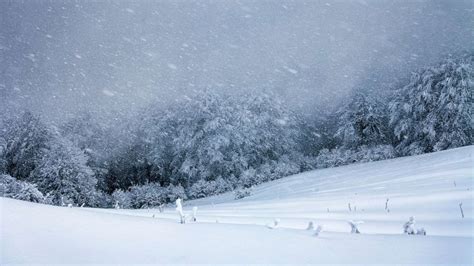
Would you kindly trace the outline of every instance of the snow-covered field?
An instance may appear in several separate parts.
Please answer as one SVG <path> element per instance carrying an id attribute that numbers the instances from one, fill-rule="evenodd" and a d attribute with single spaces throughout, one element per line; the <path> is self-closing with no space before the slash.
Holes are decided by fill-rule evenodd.
<path id="1" fill-rule="evenodd" d="M 192 206 L 198 206 L 197 221 L 181 225 L 174 208 L 167 208 L 162 214 L 157 210 L 112 210 L 56 207 L 0 198 L 1 218 L 0 264 L 25 263 L 220 263 L 352 263 L 365 264 L 370 263 L 465 264 L 472 265 L 473 225 L 473 146 L 424 155 L 308 172 L 261 185 L 252 189 L 252 196 L 235 201 L 233 193 L 192 201 L 185 202 L 184 211 L 190 215 Z M 402 226 L 410 216 L 415 216 L 417 228 L 424 227 L 428 236 L 404 236 Z M 305 229 L 310 221 L 323 226 L 323 231 L 318 238 Z M 361 235 L 351 234 L 348 220 L 365 221 L 359 227 Z M 270 230 L 266 225 L 275 219 L 280 219 L 279 227 Z M 461 218 L 460 202 L 465 216 Z"/>

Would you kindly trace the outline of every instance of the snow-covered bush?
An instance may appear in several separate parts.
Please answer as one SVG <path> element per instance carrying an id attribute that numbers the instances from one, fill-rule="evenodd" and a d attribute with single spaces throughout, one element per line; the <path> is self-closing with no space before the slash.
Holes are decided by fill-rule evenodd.
<path id="1" fill-rule="evenodd" d="M 45 198 L 41 192 L 37 189 L 35 185 L 27 182 L 17 180 L 9 175 L 0 174 L 0 195 L 6 197 L 21 200 L 39 203 L 45 203 Z"/>
<path id="2" fill-rule="evenodd" d="M 132 206 L 132 202 L 130 193 L 122 190 L 117 190 L 113 192 L 112 197 L 114 204 L 120 208 L 125 209 L 131 208 Z"/>
<path id="3" fill-rule="evenodd" d="M 320 233 L 321 233 L 323 229 L 322 225 L 318 225 L 314 232 L 314 236 L 318 237 Z"/>
<path id="4" fill-rule="evenodd" d="M 149 183 L 144 185 L 138 186 L 134 186 L 130 188 L 130 193 L 131 207 L 136 208 L 148 208 L 160 206 L 162 203 L 166 202 L 166 189 L 162 187 L 157 183 Z"/>
<path id="5" fill-rule="evenodd" d="M 179 198 L 183 199 L 187 199 L 187 197 L 184 188 L 179 184 L 175 186 L 173 185 L 169 185 L 166 189 L 166 202 L 173 202 L 177 199 Z"/>
<path id="6" fill-rule="evenodd" d="M 157 207 L 162 208 L 165 203 L 173 202 L 179 198 L 185 199 L 187 198 L 183 187 L 179 185 L 175 186 L 170 184 L 168 187 L 162 187 L 157 183 L 149 183 L 142 185 L 132 186 L 129 191 L 115 190 L 112 194 L 112 201 L 114 208 L 117 204 L 121 208 L 148 208 Z"/>
<path id="7" fill-rule="evenodd" d="M 426 235 L 426 231 L 424 228 L 420 228 L 418 230 L 415 226 L 416 222 L 414 217 L 412 215 L 407 222 L 403 225 L 404 233 L 410 235 Z"/>
<path id="8" fill-rule="evenodd" d="M 421 228 L 417 230 L 417 235 L 421 235 L 426 236 L 426 230 L 423 228 Z"/>
<path id="9" fill-rule="evenodd" d="M 351 227 L 351 233 L 354 234 L 360 234 L 360 232 L 358 228 L 359 225 L 365 223 L 362 221 L 355 221 L 349 220 L 348 222 Z"/>
<path id="10" fill-rule="evenodd" d="M 396 155 L 394 148 L 390 145 L 386 145 L 366 146 L 365 145 L 357 148 L 352 149 L 338 148 L 331 150 L 325 149 L 321 150 L 316 160 L 317 168 L 323 168 L 332 167 L 356 163 L 368 162 L 382 160 L 394 158 Z"/>
<path id="11" fill-rule="evenodd" d="M 266 227 L 270 229 L 274 229 L 278 228 L 278 227 L 280 223 L 280 219 L 276 218 L 278 219 L 274 219 L 273 223 L 265 225 L 268 226 Z"/>
<path id="12" fill-rule="evenodd" d="M 251 188 L 241 188 L 234 191 L 234 197 L 236 200 L 241 199 L 247 197 L 251 195 Z"/>
<path id="13" fill-rule="evenodd" d="M 190 198 L 200 198 L 204 197 L 218 194 L 223 193 L 231 189 L 233 187 L 227 182 L 223 180 L 225 179 L 219 178 L 217 180 L 209 181 L 202 180 L 202 179 L 193 184 L 189 190 L 188 189 L 188 194 Z"/>
<path id="14" fill-rule="evenodd" d="M 417 230 L 416 231 L 415 224 L 416 222 L 414 217 L 412 216 L 408 219 L 410 220 L 406 222 L 403 227 L 405 235 L 406 234 L 412 235 L 416 234 Z"/>

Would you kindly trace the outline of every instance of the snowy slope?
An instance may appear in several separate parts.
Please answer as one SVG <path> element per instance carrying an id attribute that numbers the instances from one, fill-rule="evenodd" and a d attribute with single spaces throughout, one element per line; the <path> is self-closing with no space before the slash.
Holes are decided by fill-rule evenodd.
<path id="1" fill-rule="evenodd" d="M 417 263 L 472 264 L 473 224 L 472 208 L 473 162 L 472 158 L 474 146 L 447 151 L 386 161 L 313 171 L 267 183 L 254 188 L 251 197 L 235 201 L 231 193 L 199 200 L 185 202 L 185 212 L 190 213 L 191 206 L 199 206 L 197 223 L 179 224 L 175 211 L 170 208 L 161 213 L 156 210 L 109 210 L 54 207 L 0 198 L 1 216 L 0 264 L 13 263 L 269 263 Z M 417 227 L 424 227 L 429 236 L 408 236 L 402 234 L 402 225 L 412 214 L 417 219 Z M 324 229 L 319 238 L 304 229 L 311 220 L 323 225 Z M 351 235 L 347 220 L 362 220 L 366 222 L 360 226 L 361 235 Z M 263 225 L 280 218 L 280 227 L 272 230 Z M 461 218 L 459 205 L 462 201 L 465 218 Z M 390 213 L 384 209 L 387 197 Z"/>

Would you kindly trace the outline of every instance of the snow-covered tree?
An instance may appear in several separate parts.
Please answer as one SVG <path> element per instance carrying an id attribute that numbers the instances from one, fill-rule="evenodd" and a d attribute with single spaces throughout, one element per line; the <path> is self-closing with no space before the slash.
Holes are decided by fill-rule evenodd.
<path id="1" fill-rule="evenodd" d="M 130 188 L 130 192 L 131 206 L 134 208 L 150 208 L 159 206 L 166 201 L 167 192 L 166 194 L 166 188 L 161 187 L 158 183 L 148 183 L 143 185 L 135 185 Z"/>
<path id="2" fill-rule="evenodd" d="M 7 144 L 5 138 L 1 132 L 0 133 L 0 174 L 8 172 L 7 171 L 7 162 L 6 158 Z"/>
<path id="3" fill-rule="evenodd" d="M 107 160 L 117 144 L 117 140 L 108 126 L 103 123 L 99 123 L 98 119 L 93 117 L 92 113 L 86 112 L 77 115 L 60 126 L 59 130 L 62 137 L 66 138 L 68 140 L 76 147 L 85 153 L 88 157 L 87 165 L 94 171 L 94 174 L 98 180 L 98 187 L 105 191 L 107 190 L 105 178 L 106 178 L 107 168 Z"/>
<path id="4" fill-rule="evenodd" d="M 43 158 L 48 148 L 48 145 L 53 138 L 53 135 L 48 127 L 41 121 L 39 117 L 34 116 L 31 112 L 24 112 L 19 118 L 13 118 L 7 122 L 9 125 L 4 133 L 4 141 L 6 144 L 5 156 L 6 172 L 12 176 L 20 180 L 29 180 L 32 171 L 37 168 L 40 162 L 41 158 Z"/>
<path id="5" fill-rule="evenodd" d="M 83 152 L 73 145 L 67 140 L 57 137 L 48 143 L 48 148 L 39 162 L 37 166 L 31 173 L 30 180 L 38 185 L 39 190 L 51 194 L 54 204 L 60 204 L 61 200 L 76 205 L 80 205 L 85 204 L 89 206 L 94 206 L 97 204 L 96 191 L 95 187 L 97 182 L 92 170 L 87 165 L 87 157 Z"/>
<path id="6" fill-rule="evenodd" d="M 474 124 L 472 119 L 474 80 L 474 55 L 469 55 L 456 59 L 449 59 L 436 66 L 426 68 L 412 75 L 410 83 L 398 91 L 390 104 L 391 116 L 390 122 L 394 129 L 394 133 L 399 142 L 397 148 L 402 155 L 410 155 L 436 151 L 472 144 L 474 139 Z"/>
<path id="7" fill-rule="evenodd" d="M 208 91 L 204 91 L 190 97 L 185 97 L 179 100 L 162 112 L 150 110 L 151 117 L 145 117 L 140 130 L 146 133 L 146 143 L 150 147 L 149 160 L 152 165 L 152 172 L 162 184 L 171 183 L 175 184 L 180 183 L 188 190 L 191 197 L 199 197 L 222 192 L 237 186 L 244 172 L 253 169 L 257 174 L 272 167 L 271 174 L 260 174 L 253 179 L 251 185 L 300 171 L 304 157 L 300 151 L 300 143 L 299 118 L 293 113 L 274 95 L 259 93 L 244 95 L 223 95 Z"/>
<path id="8" fill-rule="evenodd" d="M 348 148 L 355 148 L 364 145 L 376 145 L 389 143 L 389 139 L 388 120 L 383 107 L 382 103 L 367 95 L 361 92 L 355 92 L 351 98 L 349 103 L 343 106 L 338 112 L 338 126 L 335 137 L 339 139 L 343 147 Z"/>

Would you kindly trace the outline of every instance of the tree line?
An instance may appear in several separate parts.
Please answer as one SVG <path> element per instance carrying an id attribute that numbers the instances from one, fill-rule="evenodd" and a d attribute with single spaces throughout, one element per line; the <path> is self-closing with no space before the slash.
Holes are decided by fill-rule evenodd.
<path id="1" fill-rule="evenodd" d="M 3 196 L 58 205 L 70 204 L 79 206 L 110 207 L 118 204 L 127 208 L 140 208 L 157 206 L 181 198 L 198 198 L 243 188 L 249 188 L 257 184 L 308 170 L 433 152 L 472 144 L 474 137 L 472 114 L 474 81 L 473 54 L 445 60 L 437 65 L 421 69 L 411 76 L 408 83 L 390 92 L 383 100 L 375 93 L 356 88 L 334 113 L 314 118 L 292 108 L 275 93 L 261 92 L 224 94 L 208 90 L 198 91 L 167 104 L 152 104 L 131 118 L 119 128 L 109 126 L 89 114 L 81 114 L 62 124 L 46 123 L 38 116 L 26 111 L 4 117 L 0 122 L 0 192 Z"/>

